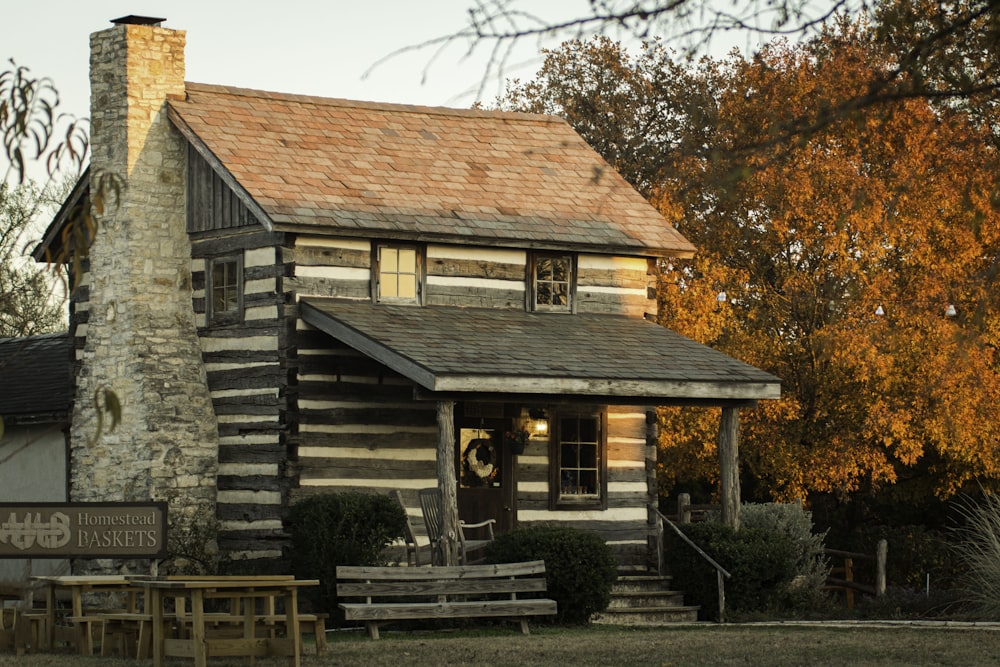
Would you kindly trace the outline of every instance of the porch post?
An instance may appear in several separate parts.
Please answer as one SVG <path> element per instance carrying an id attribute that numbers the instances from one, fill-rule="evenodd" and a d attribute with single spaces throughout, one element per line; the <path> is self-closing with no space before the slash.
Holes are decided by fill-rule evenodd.
<path id="1" fill-rule="evenodd" d="M 437 477 L 442 499 L 442 553 L 445 565 L 454 565 L 458 562 L 457 539 L 459 526 L 454 458 L 455 439 L 454 428 L 454 401 L 438 401 L 437 406 L 437 421 L 439 437 L 437 451 Z"/>
<path id="2" fill-rule="evenodd" d="M 738 531 L 739 527 L 740 500 L 739 461 L 739 409 L 735 407 L 723 407 L 718 437 L 718 451 L 720 459 L 720 486 L 722 522 Z"/>

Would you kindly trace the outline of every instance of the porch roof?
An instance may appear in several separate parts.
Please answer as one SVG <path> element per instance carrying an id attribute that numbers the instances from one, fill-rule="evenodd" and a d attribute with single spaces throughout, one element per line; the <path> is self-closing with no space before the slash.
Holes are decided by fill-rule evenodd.
<path id="1" fill-rule="evenodd" d="M 71 375 L 71 341 L 66 333 L 57 333 L 18 338 L 0 338 L 0 387 L 5 388 L 0 393 L 0 415 L 7 423 L 47 423 L 67 420 L 72 392 Z"/>
<path id="2" fill-rule="evenodd" d="M 404 376 L 434 396 L 478 394 L 575 397 L 610 402 L 636 401 L 642 404 L 725 404 L 780 398 L 780 380 L 772 375 L 648 321 L 611 315 L 535 313 L 511 310 L 400 306 L 351 302 L 320 298 L 301 299 L 301 319 Z"/>

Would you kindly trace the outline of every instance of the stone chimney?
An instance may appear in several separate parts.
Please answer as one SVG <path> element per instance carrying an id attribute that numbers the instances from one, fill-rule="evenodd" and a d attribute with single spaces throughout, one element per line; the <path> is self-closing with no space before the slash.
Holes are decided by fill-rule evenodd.
<path id="1" fill-rule="evenodd" d="M 185 229 L 185 185 L 186 153 L 183 139 L 168 120 L 165 103 L 169 96 L 185 94 L 184 32 L 160 27 L 162 20 L 131 16 L 113 21 L 114 27 L 91 34 L 91 187 L 93 199 L 102 173 L 122 178 L 124 185 L 116 202 L 112 196 L 93 210 L 99 227 L 91 249 L 84 296 L 86 315 L 85 345 L 81 351 L 71 437 L 71 500 L 76 501 L 168 501 L 172 531 L 188 526 L 209 527 L 214 522 L 218 457 L 217 423 L 207 386 L 192 306 L 190 244 Z M 103 404 L 104 389 L 111 389 L 122 404 L 121 424 L 109 433 L 107 417 L 100 435 L 94 398 Z"/>

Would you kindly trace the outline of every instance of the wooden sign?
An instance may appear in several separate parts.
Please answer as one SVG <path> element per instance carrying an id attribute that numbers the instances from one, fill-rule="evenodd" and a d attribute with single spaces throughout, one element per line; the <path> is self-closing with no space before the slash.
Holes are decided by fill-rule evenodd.
<path id="1" fill-rule="evenodd" d="M 0 558 L 162 558 L 166 556 L 166 503 L 160 502 L 143 503 L 0 503 Z"/>

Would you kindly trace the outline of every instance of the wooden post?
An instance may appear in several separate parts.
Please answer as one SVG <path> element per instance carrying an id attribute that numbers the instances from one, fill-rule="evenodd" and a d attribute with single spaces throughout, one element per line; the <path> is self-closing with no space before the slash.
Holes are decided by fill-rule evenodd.
<path id="1" fill-rule="evenodd" d="M 853 577 L 853 559 L 848 557 L 844 562 L 844 577 L 847 584 L 844 589 L 845 591 L 845 598 L 847 609 L 854 609 L 854 590 L 851 586 L 854 580 Z"/>
<path id="2" fill-rule="evenodd" d="M 457 494 L 454 458 L 455 441 L 454 424 L 454 401 L 438 401 L 437 406 L 437 421 L 439 438 L 437 452 L 437 467 L 438 485 L 441 492 L 442 504 L 442 547 L 443 565 L 450 566 L 458 563 L 458 537 L 459 524 L 457 504 Z"/>
<path id="3" fill-rule="evenodd" d="M 716 569 L 717 579 L 719 613 L 719 623 L 725 623 L 725 589 L 724 576 L 722 572 Z"/>
<path id="4" fill-rule="evenodd" d="M 685 493 L 678 494 L 677 508 L 678 524 L 687 524 L 691 522 L 691 505 L 690 494 Z"/>
<path id="5" fill-rule="evenodd" d="M 723 407 L 718 437 L 718 450 L 720 461 L 720 489 L 722 522 L 735 530 L 739 530 L 740 492 L 739 469 L 739 415 L 738 408 L 732 407 Z"/>
<path id="6" fill-rule="evenodd" d="M 887 541 L 884 539 L 880 539 L 877 545 L 876 560 L 876 581 L 875 586 L 876 592 L 876 596 L 880 597 L 885 595 L 886 591 L 886 576 L 887 554 Z"/>
<path id="7" fill-rule="evenodd" d="M 663 523 L 659 515 L 659 491 L 657 477 L 657 471 L 659 429 L 657 413 L 655 409 L 648 409 L 645 414 L 646 433 L 645 454 L 647 498 L 647 522 L 653 526 L 652 537 L 655 541 L 655 552 L 657 573 L 662 576 L 665 574 L 665 564 Z"/>

